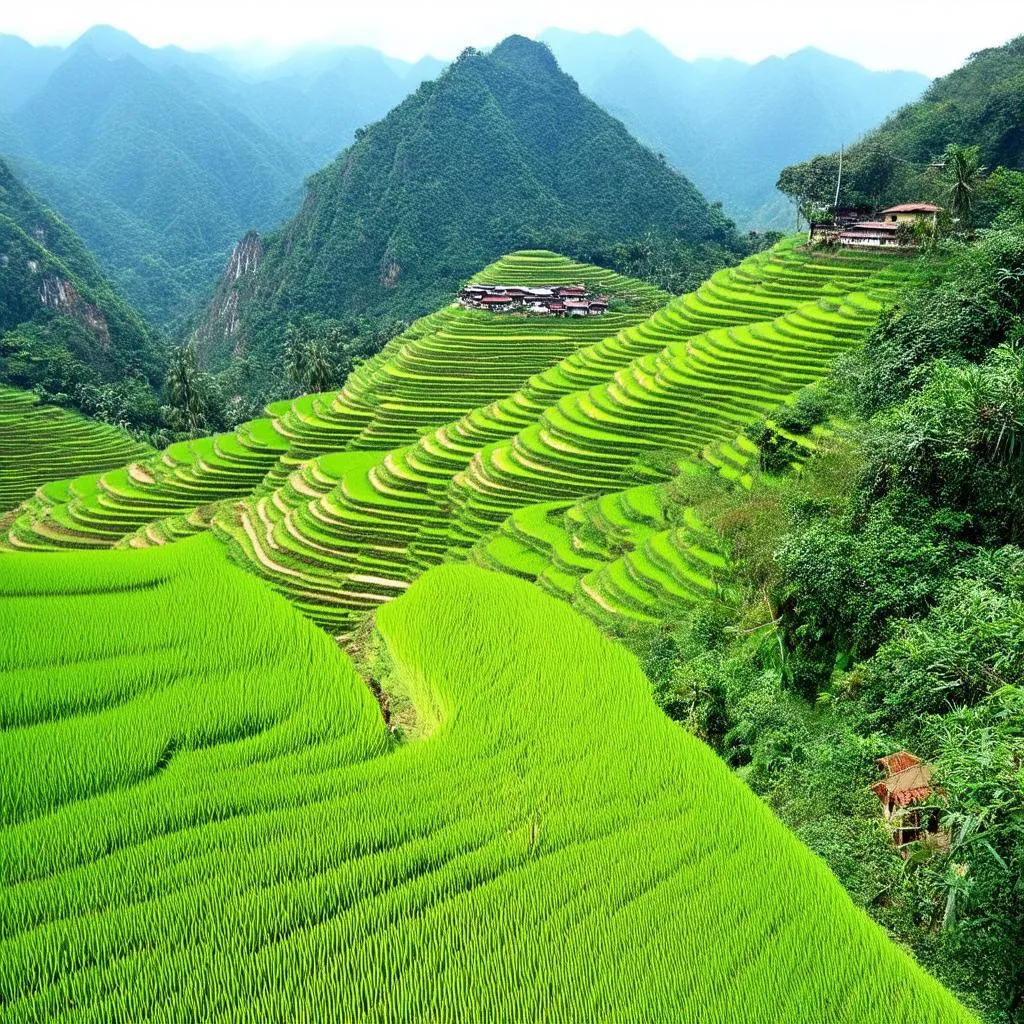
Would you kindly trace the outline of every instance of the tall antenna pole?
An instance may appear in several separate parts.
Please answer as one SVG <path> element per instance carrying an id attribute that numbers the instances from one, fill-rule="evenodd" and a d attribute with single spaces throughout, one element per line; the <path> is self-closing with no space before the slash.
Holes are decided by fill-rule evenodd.
<path id="1" fill-rule="evenodd" d="M 833 210 L 835 211 L 838 208 L 841 184 L 842 177 L 844 150 L 844 144 L 841 143 L 838 177 Z"/>

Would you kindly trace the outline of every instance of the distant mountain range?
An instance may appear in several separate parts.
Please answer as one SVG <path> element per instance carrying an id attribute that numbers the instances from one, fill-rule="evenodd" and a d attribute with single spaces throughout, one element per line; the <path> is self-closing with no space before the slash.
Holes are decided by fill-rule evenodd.
<path id="1" fill-rule="evenodd" d="M 587 252 L 652 233 L 685 244 L 696 259 L 715 252 L 719 266 L 743 246 L 724 214 L 710 206 L 695 186 L 629 135 L 624 126 L 583 95 L 544 45 L 513 35 L 488 54 L 467 51 L 434 81 L 425 84 L 382 120 L 370 126 L 343 155 L 308 180 L 306 197 L 299 214 L 262 242 L 250 234 L 237 249 L 199 333 L 206 360 L 214 366 L 238 351 L 261 356 L 280 342 L 287 319 L 299 315 L 334 317 L 355 313 L 422 315 L 444 302 L 471 273 L 509 251 L 530 247 Z"/>
<path id="2" fill-rule="evenodd" d="M 947 204 L 948 198 L 938 170 L 947 145 L 978 146 L 981 166 L 993 172 L 1000 166 L 1019 171 L 1024 169 L 1024 34 L 1002 46 L 986 49 L 974 54 L 962 67 L 934 81 L 919 101 L 904 108 L 868 134 L 844 154 L 842 202 L 881 205 L 901 202 L 910 198 Z M 810 202 L 823 206 L 832 201 L 831 185 L 837 178 L 839 154 L 825 146 L 827 154 L 790 170 L 803 185 L 802 191 Z M 991 176 L 989 186 L 997 185 L 998 176 Z M 981 216 L 995 212 L 979 210 Z"/>
<path id="3" fill-rule="evenodd" d="M 258 73 L 243 73 L 217 58 L 170 47 L 152 50 L 118 30 L 98 26 L 66 48 L 34 47 L 16 37 L 0 36 L 0 153 L 76 227 L 134 304 L 152 321 L 165 325 L 190 308 L 219 272 L 233 243 L 250 227 L 270 229 L 294 211 L 301 197 L 302 179 L 350 143 L 357 128 L 380 117 L 444 65 L 429 58 L 412 65 L 359 46 L 301 55 Z"/>
<path id="4" fill-rule="evenodd" d="M 722 201 L 728 214 L 743 228 L 792 228 L 793 206 L 774 189 L 778 174 L 788 164 L 852 142 L 902 106 L 919 98 L 930 81 L 923 75 L 905 71 L 877 72 L 815 49 L 804 49 L 785 58 L 770 58 L 754 65 L 727 59 L 682 60 L 641 30 L 618 37 L 550 29 L 539 37 L 550 46 L 563 69 L 577 80 L 583 92 L 625 123 L 633 134 L 664 156 L 699 187 L 709 199 Z"/>
<path id="5" fill-rule="evenodd" d="M 153 323 L 171 328 L 207 294 L 235 242 L 250 229 L 273 230 L 298 208 L 305 178 L 351 144 L 358 129 L 379 119 L 446 66 L 429 56 L 413 65 L 360 46 L 305 50 L 275 65 L 254 69 L 227 56 L 192 53 L 176 47 L 150 49 L 123 32 L 101 25 L 66 47 L 32 46 L 16 37 L 0 36 L 0 155 L 79 232 L 128 299 Z M 744 228 L 789 226 L 792 208 L 773 187 L 780 168 L 864 132 L 925 88 L 923 76 L 899 72 L 880 74 L 813 50 L 751 66 L 728 60 L 683 61 L 640 31 L 619 38 L 549 30 L 543 38 L 582 90 L 691 180 Z"/>

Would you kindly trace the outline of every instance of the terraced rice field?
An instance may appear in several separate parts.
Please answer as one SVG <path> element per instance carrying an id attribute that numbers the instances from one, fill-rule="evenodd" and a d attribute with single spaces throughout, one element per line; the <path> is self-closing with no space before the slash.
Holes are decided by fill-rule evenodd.
<path id="1" fill-rule="evenodd" d="M 5 1021 L 681 1020 L 947 1024 L 971 1018 L 854 906 L 830 873 L 708 749 L 660 715 L 635 659 L 567 606 L 522 581 L 462 564 L 437 567 L 379 613 L 375 660 L 415 708 L 421 741 L 391 744 L 372 696 L 333 642 L 255 579 L 227 565 L 216 539 L 208 534 L 155 550 L 6 555 L 0 581 L 0 770 L 7 781 L 0 819 L 0 979 Z"/>
<path id="2" fill-rule="evenodd" d="M 134 440 L 122 431 L 56 407 L 43 405 L 34 394 L 0 386 L 0 515 L 16 507 L 32 495 L 39 486 L 87 472 L 94 473 L 120 466 L 135 458 L 141 458 L 152 454 L 152 449 Z"/>
<path id="3" fill-rule="evenodd" d="M 897 287 L 913 272 L 912 265 L 877 258 L 815 259 L 788 244 L 718 275 L 698 293 L 671 302 L 642 323 L 581 349 L 531 379 L 515 393 L 423 434 L 417 442 L 386 453 L 366 469 L 343 474 L 332 488 L 296 501 L 294 485 L 217 515 L 216 526 L 248 561 L 320 623 L 339 633 L 348 633 L 364 614 L 402 592 L 425 568 L 446 558 L 463 557 L 483 538 L 493 536 L 512 513 L 531 505 L 575 501 L 622 490 L 639 457 L 670 449 L 681 463 L 706 453 L 722 472 L 742 478 L 746 456 L 734 443 L 745 422 L 764 414 L 793 392 L 820 377 L 836 355 L 859 343 Z M 637 555 L 611 570 L 620 581 L 646 556 Z M 569 579 L 548 573 L 554 589 L 569 590 Z M 641 601 L 617 605 L 645 615 Z M 675 568 L 686 577 L 684 551 Z"/>
<path id="4" fill-rule="evenodd" d="M 145 545 L 163 543 L 211 526 L 241 560 L 270 581 L 314 620 L 339 635 L 349 635 L 367 613 L 404 592 L 425 569 L 446 559 L 474 556 L 485 564 L 517 564 L 509 519 L 530 506 L 586 501 L 623 491 L 637 475 L 638 460 L 660 453 L 663 468 L 702 459 L 741 481 L 750 452 L 743 449 L 742 427 L 824 373 L 836 355 L 859 343 L 901 284 L 915 274 L 913 261 L 886 254 L 809 254 L 791 240 L 715 275 L 695 293 L 670 301 L 648 287 L 546 253 L 515 253 L 480 273 L 483 281 L 531 284 L 581 280 L 632 300 L 634 311 L 578 320 L 497 316 L 451 307 L 425 318 L 356 371 L 341 391 L 280 404 L 234 435 L 174 447 L 157 459 L 125 470 L 73 481 L 61 494 L 40 493 L 8 527 L 7 544 L 23 547 Z M 537 573 L 549 590 L 571 596 L 579 605 L 639 618 L 660 614 L 665 598 L 721 591 L 722 580 L 700 571 L 700 543 L 679 524 L 665 524 L 666 536 L 620 546 L 614 557 L 578 573 L 556 564 Z M 668 470 L 646 473 L 653 484 Z"/>
<path id="5" fill-rule="evenodd" d="M 601 287 L 630 304 L 630 310 L 582 320 L 500 317 L 451 306 L 421 320 L 353 373 L 342 391 L 308 396 L 270 406 L 268 418 L 243 425 L 237 432 L 170 447 L 165 453 L 116 472 L 77 478 L 59 492 L 43 493 L 7 531 L 7 545 L 25 549 L 108 547 L 137 532 L 132 544 L 163 543 L 207 527 L 216 503 L 281 486 L 306 460 L 345 449 L 380 451 L 415 440 L 422 431 L 515 390 L 531 376 L 609 333 L 640 322 L 669 297 L 651 286 L 550 254 L 525 254 L 552 281 L 600 279 Z M 487 269 L 492 274 L 523 277 L 522 261 L 516 253 Z"/>

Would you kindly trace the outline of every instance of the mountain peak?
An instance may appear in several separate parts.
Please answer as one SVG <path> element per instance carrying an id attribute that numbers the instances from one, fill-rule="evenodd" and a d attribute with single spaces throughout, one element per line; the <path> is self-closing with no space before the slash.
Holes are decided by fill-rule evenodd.
<path id="1" fill-rule="evenodd" d="M 473 51 L 456 61 L 430 88 L 418 91 L 360 135 L 359 141 L 328 167 L 309 178 L 307 195 L 298 215 L 265 241 L 266 253 L 254 277 L 237 291 L 239 305 L 231 305 L 233 345 L 243 344 L 252 355 L 271 353 L 291 308 L 330 317 L 353 313 L 419 316 L 444 303 L 472 273 L 507 252 L 525 248 L 590 252 L 650 233 L 670 236 L 698 251 L 706 244 L 739 249 L 741 243 L 723 214 L 709 205 L 694 186 L 630 136 L 622 124 L 582 94 L 545 45 L 512 35 L 487 55 Z"/>
<path id="2" fill-rule="evenodd" d="M 494 58 L 515 65 L 528 71 L 535 70 L 551 73 L 559 70 L 557 61 L 547 45 L 516 34 L 508 37 L 496 46 L 490 55 Z"/>
<path id="3" fill-rule="evenodd" d="M 102 56 L 111 57 L 118 57 L 126 55 L 133 55 L 146 50 L 145 46 L 128 33 L 109 25 L 97 25 L 90 28 L 71 44 L 70 49 L 76 49 L 82 47 L 90 47 Z"/>

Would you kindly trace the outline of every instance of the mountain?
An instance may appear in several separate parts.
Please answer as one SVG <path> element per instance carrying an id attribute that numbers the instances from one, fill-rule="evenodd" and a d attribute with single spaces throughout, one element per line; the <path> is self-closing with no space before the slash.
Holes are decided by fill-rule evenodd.
<path id="1" fill-rule="evenodd" d="M 44 84 L 47 77 L 65 57 L 62 48 L 49 46 L 35 47 L 18 37 L 0 34 L 0 115 L 14 110 Z"/>
<path id="2" fill-rule="evenodd" d="M 791 226 L 792 206 L 774 189 L 779 172 L 785 165 L 856 138 L 905 104 L 919 97 L 929 82 L 923 75 L 904 71 L 876 72 L 812 48 L 751 65 L 732 60 L 683 61 L 642 31 L 619 37 L 548 29 L 541 37 L 586 94 L 621 119 L 636 136 L 662 154 L 711 198 L 722 201 L 728 213 L 746 228 L 785 228 Z"/>
<path id="3" fill-rule="evenodd" d="M 585 97 L 544 45 L 513 35 L 487 55 L 468 49 L 437 81 L 427 82 L 383 120 L 369 127 L 343 155 L 309 179 L 302 210 L 277 233 L 265 239 L 257 259 L 235 258 L 199 335 L 233 338 L 232 349 L 261 350 L 279 343 L 282 325 L 294 313 L 334 316 L 355 312 L 420 315 L 442 303 L 476 268 L 515 248 L 545 248 L 578 253 L 651 233 L 677 238 L 697 250 L 718 247 L 738 252 L 742 244 L 723 214 L 709 205 L 694 186 L 630 136 L 625 127 Z M 224 309 L 239 323 L 233 332 L 215 326 Z M 256 252 L 251 237 L 246 252 Z M 242 264 L 252 271 L 239 276 Z"/>
<path id="4" fill-rule="evenodd" d="M 904 108 L 852 147 L 844 158 L 842 202 L 878 205 L 924 199 L 945 202 L 944 190 L 936 172 L 947 145 L 978 145 L 982 166 L 1024 170 L 1024 34 L 1001 47 L 987 49 L 974 54 L 964 66 L 935 81 L 919 101 Z M 837 152 L 809 163 L 786 169 L 795 186 L 811 201 L 823 206 L 831 202 L 838 169 Z"/>
<path id="5" fill-rule="evenodd" d="M 428 57 L 414 66 L 365 48 L 345 47 L 298 55 L 258 73 L 243 73 L 220 59 L 174 47 L 148 48 L 126 33 L 98 25 L 66 48 L 34 47 L 16 37 L 0 36 L 0 148 L 24 180 L 48 197 L 82 236 L 130 300 L 152 321 L 166 326 L 190 310 L 221 269 L 234 241 L 249 228 L 272 229 L 295 210 L 301 197 L 303 178 L 348 145 L 359 127 L 384 115 L 438 66 Z"/>
<path id="6" fill-rule="evenodd" d="M 163 355 L 158 339 L 113 287 L 96 260 L 73 230 L 16 179 L 8 166 L 0 160 L 0 355 L 0 380 L 39 391 L 80 406 L 97 399 L 96 390 L 112 384 L 120 396 L 136 405 L 134 422 L 141 423 L 156 415 L 155 389 L 163 373 Z"/>

